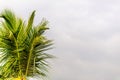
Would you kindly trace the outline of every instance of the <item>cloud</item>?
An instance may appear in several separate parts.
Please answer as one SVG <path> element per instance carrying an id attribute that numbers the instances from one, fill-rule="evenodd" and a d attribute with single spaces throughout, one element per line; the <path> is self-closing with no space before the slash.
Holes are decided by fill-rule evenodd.
<path id="1" fill-rule="evenodd" d="M 120 53 L 119 49 L 120 45 L 120 22 L 119 24 L 120 18 L 120 1 L 118 0 L 65 0 L 48 0 L 50 1 L 44 0 L 28 0 L 24 1 L 18 0 L 11 0 L 7 1 L 1 0 L 0 7 L 0 11 L 5 8 L 11 8 L 18 15 L 26 19 L 27 19 L 29 15 L 28 14 L 34 10 L 36 10 L 36 14 L 35 23 L 36 24 L 44 17 L 48 19 L 50 27 L 50 29 L 46 35 L 51 39 L 53 39 L 55 44 L 54 43 L 55 48 L 48 52 L 52 53 L 58 57 L 59 58 L 53 61 L 52 60 L 51 79 L 52 80 L 119 80 L 120 68 L 119 70 L 120 65 L 119 61 L 120 61 Z"/>
<path id="2" fill-rule="evenodd" d="M 61 16 L 54 16 L 57 18 L 61 18 L 57 21 L 59 25 L 55 28 L 55 33 L 53 33 L 55 37 L 55 41 L 57 48 L 54 52 L 57 52 L 57 54 L 60 58 L 60 62 L 56 62 L 56 66 L 55 68 L 56 72 L 54 78 L 60 80 L 86 80 L 118 80 L 119 78 L 119 66 L 120 68 L 119 59 L 119 45 L 120 47 L 119 40 L 120 40 L 119 35 L 120 35 L 119 30 L 119 25 L 120 27 L 119 20 L 119 5 L 115 5 L 120 1 L 117 1 L 113 3 L 111 2 L 107 3 L 107 1 L 100 1 L 102 2 L 96 1 L 87 1 L 82 5 L 74 4 L 72 2 L 72 8 L 69 6 L 68 12 L 66 9 L 66 6 L 58 12 L 56 13 L 64 12 L 65 9 L 66 14 L 64 13 L 58 14 Z M 75 2 L 79 3 L 79 0 Z M 79 6 L 79 9 L 75 8 Z M 73 6 L 73 4 L 74 5 L 74 9 Z M 77 64 L 74 63 L 78 62 L 77 63 Z"/>

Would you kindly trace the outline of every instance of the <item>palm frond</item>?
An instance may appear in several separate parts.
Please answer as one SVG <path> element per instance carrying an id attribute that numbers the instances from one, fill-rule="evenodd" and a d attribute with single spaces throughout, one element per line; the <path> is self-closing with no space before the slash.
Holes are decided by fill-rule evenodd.
<path id="1" fill-rule="evenodd" d="M 17 77 L 21 77 L 26 76 L 24 77 L 31 76 L 36 76 L 38 75 L 42 77 L 47 75 L 49 65 L 46 59 L 53 58 L 53 56 L 49 54 L 46 54 L 45 51 L 50 49 L 51 44 L 52 46 L 52 41 L 47 39 L 43 34 L 48 28 L 46 27 L 48 22 L 44 20 L 38 25 L 36 27 L 32 27 L 34 26 L 33 24 L 35 13 L 35 11 L 31 12 L 33 13 L 31 14 L 27 24 L 20 18 L 16 17 L 14 13 L 9 10 L 4 10 L 6 11 L 2 12 L 0 17 L 4 19 L 4 21 L 2 21 L 2 26 L 0 32 L 0 62 L 2 67 L 1 68 L 0 75 L 1 75 L 6 78 Z"/>

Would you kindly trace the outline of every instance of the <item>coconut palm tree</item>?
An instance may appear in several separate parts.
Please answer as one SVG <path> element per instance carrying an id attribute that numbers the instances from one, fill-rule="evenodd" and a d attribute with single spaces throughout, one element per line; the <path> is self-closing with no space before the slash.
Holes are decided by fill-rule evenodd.
<path id="1" fill-rule="evenodd" d="M 42 22 L 36 26 L 33 25 L 34 18 L 35 14 L 35 11 L 33 11 L 28 20 L 28 22 L 23 21 L 21 18 L 15 16 L 15 15 L 12 11 L 5 9 L 0 15 L 1 19 L 0 30 L 0 66 L 1 64 L 0 71 L 0 75 L 1 79 L 6 80 L 28 80 L 29 75 L 31 77 L 38 76 L 41 78 L 42 78 L 46 77 L 48 70 L 49 65 L 48 64 L 47 59 L 49 58 L 53 58 L 53 56 L 49 54 L 46 53 L 46 50 L 50 49 L 51 44 L 52 46 L 51 40 L 49 40 L 44 36 L 44 32 L 49 29 L 46 27 L 48 22 L 46 20 L 42 20 Z"/>

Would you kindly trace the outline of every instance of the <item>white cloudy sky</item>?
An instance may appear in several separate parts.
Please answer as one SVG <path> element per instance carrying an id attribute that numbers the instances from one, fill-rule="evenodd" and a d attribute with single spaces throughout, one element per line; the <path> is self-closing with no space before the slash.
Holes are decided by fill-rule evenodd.
<path id="1" fill-rule="evenodd" d="M 36 10 L 36 14 L 35 23 L 36 25 L 42 18 L 42 17 L 46 18 L 50 23 L 49 24 L 51 29 L 49 30 L 47 34 L 49 38 L 54 40 L 54 49 L 50 51 L 53 54 L 59 58 L 53 60 L 51 66 L 52 64 L 52 68 L 50 71 L 50 79 L 53 80 L 120 80 L 120 0 L 0 0 L 0 11 L 1 11 L 6 8 L 9 8 L 13 10 L 17 15 L 22 17 L 25 19 L 27 19 L 30 13 L 34 10 Z"/>

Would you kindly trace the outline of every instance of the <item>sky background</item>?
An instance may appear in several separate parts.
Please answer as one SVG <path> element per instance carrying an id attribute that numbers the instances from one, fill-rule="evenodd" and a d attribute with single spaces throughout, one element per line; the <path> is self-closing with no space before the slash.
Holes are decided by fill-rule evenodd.
<path id="1" fill-rule="evenodd" d="M 48 38 L 54 40 L 54 49 L 49 51 L 51 53 L 57 57 L 57 59 L 52 60 L 51 63 L 50 75 L 50 80 L 120 80 L 120 0 L 0 0 L 0 11 L 5 10 L 3 9 L 8 8 L 14 11 L 17 15 L 17 16 L 21 17 L 26 20 L 29 16 L 32 11 L 36 10 L 35 24 L 39 23 L 40 22 L 42 18 L 46 18 L 49 22 L 49 25 L 50 29 L 46 34 Z"/>

